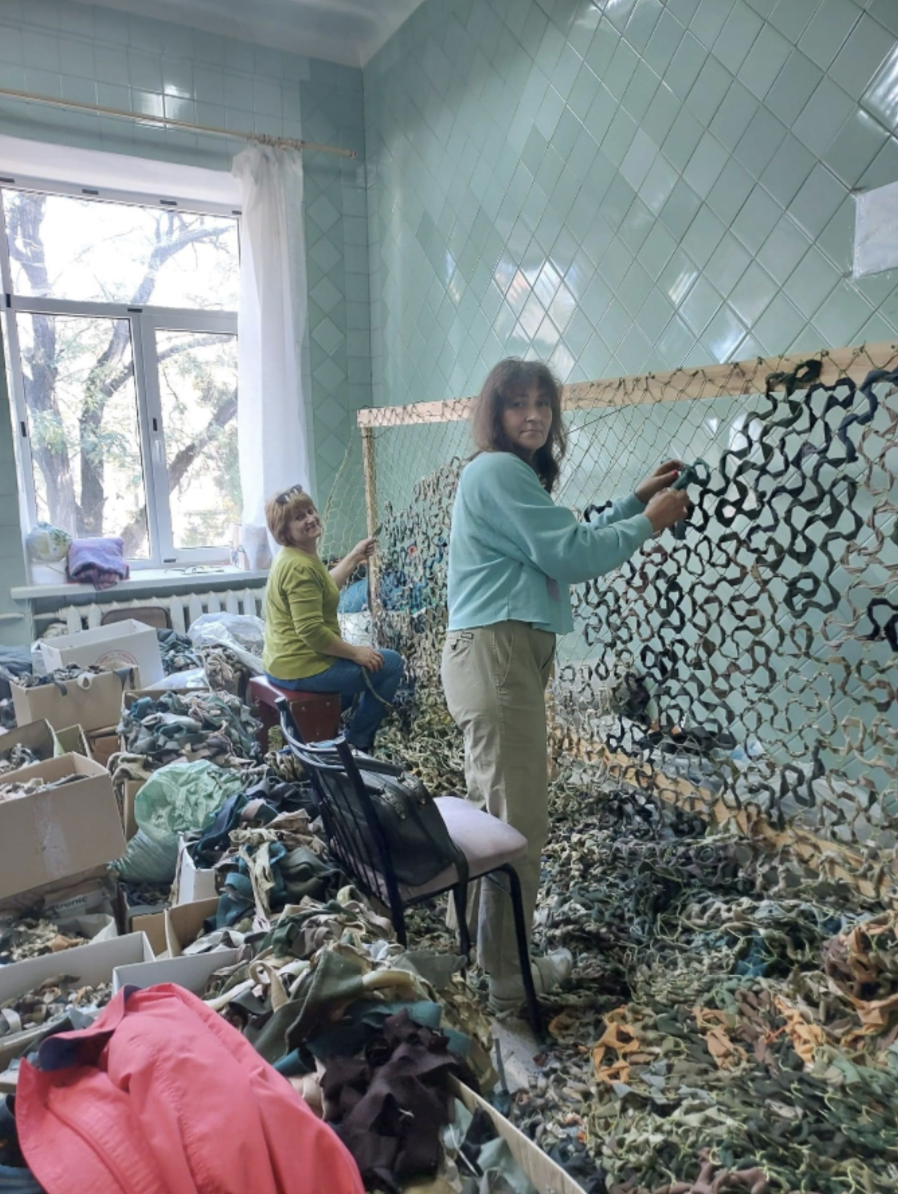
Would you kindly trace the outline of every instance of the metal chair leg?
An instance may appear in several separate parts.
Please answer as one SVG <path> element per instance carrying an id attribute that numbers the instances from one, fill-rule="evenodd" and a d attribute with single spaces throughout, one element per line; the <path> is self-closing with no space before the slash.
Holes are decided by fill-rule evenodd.
<path id="1" fill-rule="evenodd" d="M 469 927 L 467 921 L 467 884 L 461 883 L 452 888 L 452 893 L 458 925 L 460 955 L 464 957 L 466 967 L 470 960 L 470 953 L 471 947 Z"/>
<path id="2" fill-rule="evenodd" d="M 522 978 L 528 1010 L 528 1019 L 535 1036 L 541 1037 L 543 1032 L 543 1020 L 534 985 L 531 964 L 519 877 L 511 863 L 498 868 L 508 876 L 518 951 Z"/>
<path id="3" fill-rule="evenodd" d="M 400 903 L 391 907 L 391 917 L 398 941 L 404 950 L 408 948 L 407 928 L 404 913 L 404 906 Z"/>

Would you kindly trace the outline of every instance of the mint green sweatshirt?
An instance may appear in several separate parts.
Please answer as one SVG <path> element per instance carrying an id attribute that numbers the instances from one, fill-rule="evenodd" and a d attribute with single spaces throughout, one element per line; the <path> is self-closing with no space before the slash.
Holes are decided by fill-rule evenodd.
<path id="1" fill-rule="evenodd" d="M 516 455 L 508 452 L 481 453 L 463 469 L 456 495 L 450 532 L 448 575 L 449 630 L 470 629 L 509 620 L 525 621 L 540 629 L 562 634 L 573 631 L 569 587 L 619 568 L 654 532 L 644 512 L 645 505 L 634 495 L 621 499 L 589 525 L 578 522 L 572 511 L 553 502 L 532 468 Z"/>

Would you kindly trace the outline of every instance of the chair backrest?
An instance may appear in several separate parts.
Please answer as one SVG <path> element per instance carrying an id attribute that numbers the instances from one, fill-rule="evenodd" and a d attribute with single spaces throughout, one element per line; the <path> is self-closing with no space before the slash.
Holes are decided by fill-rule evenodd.
<path id="1" fill-rule="evenodd" d="M 293 717 L 289 704 L 283 697 L 276 700 L 284 740 L 307 772 L 334 859 L 366 894 L 388 904 L 392 910 L 401 909 L 402 903 L 388 844 L 371 798 L 351 751 L 343 736 L 324 743 L 309 744 L 304 742 Z"/>
<path id="2" fill-rule="evenodd" d="M 143 607 L 127 607 L 108 610 L 101 616 L 101 626 L 132 619 L 158 629 L 170 629 L 172 625 L 171 617 L 169 611 L 164 606 L 147 606 Z"/>

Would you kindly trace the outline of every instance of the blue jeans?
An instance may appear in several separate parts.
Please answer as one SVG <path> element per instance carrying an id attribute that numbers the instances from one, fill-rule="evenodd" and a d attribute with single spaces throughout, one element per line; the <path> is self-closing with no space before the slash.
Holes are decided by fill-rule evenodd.
<path id="1" fill-rule="evenodd" d="M 405 662 L 398 652 L 388 649 L 379 649 L 384 661 L 381 670 L 368 672 L 359 665 L 348 660 L 338 659 L 323 672 L 304 679 L 282 680 L 266 673 L 268 680 L 279 687 L 294 691 L 340 694 L 344 699 L 344 708 L 350 703 L 348 699 L 358 693 L 362 695 L 347 734 L 347 741 L 358 749 L 368 751 L 373 747 L 375 735 L 388 710 L 378 697 L 387 702 L 392 702 L 402 677 Z M 375 692 L 369 689 L 365 676 Z"/>

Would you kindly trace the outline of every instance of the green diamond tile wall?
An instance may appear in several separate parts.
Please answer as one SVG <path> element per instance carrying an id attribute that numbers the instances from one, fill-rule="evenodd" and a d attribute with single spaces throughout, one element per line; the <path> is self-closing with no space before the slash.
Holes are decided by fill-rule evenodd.
<path id="1" fill-rule="evenodd" d="M 404 403 L 472 393 L 495 360 L 510 353 L 549 359 L 563 380 L 578 380 L 892 338 L 898 332 L 898 272 L 852 281 L 853 191 L 898 180 L 898 4 L 891 0 L 427 0 L 364 69 L 372 312 L 373 391 L 375 403 Z"/>
<path id="2" fill-rule="evenodd" d="M 309 282 L 309 362 L 318 500 L 326 501 L 359 406 L 371 403 L 362 71 L 232 40 L 182 26 L 66 0 L 0 0 L 0 86 L 233 129 L 308 139 L 356 149 L 357 161 L 310 154 L 305 158 L 306 224 Z M 0 132 L 18 137 L 225 170 L 245 142 L 213 138 L 0 100 Z M 0 514 L 0 562 L 22 558 L 16 513 L 9 520 Z M 13 452 L 5 389 L 0 394 L 0 459 Z M 0 641 L 10 640 L 9 627 L 0 622 Z M 0 591 L 0 614 L 8 594 Z"/>

